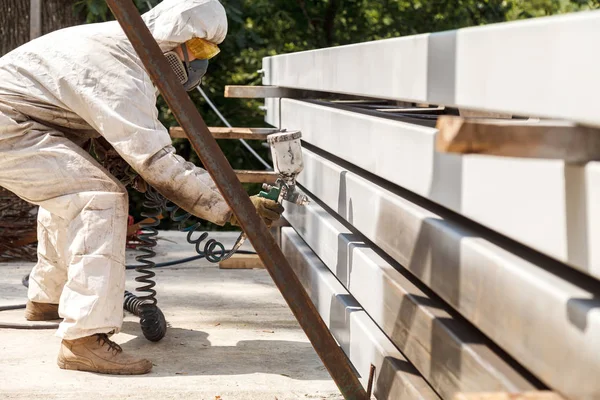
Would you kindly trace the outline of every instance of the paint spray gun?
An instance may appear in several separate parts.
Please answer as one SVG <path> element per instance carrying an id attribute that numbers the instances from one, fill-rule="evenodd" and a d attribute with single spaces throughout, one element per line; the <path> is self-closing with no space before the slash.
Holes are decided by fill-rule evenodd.
<path id="1" fill-rule="evenodd" d="M 278 178 L 274 185 L 264 184 L 263 189 L 259 194 L 259 197 L 266 198 L 280 203 L 284 200 L 300 205 L 305 205 L 309 203 L 308 198 L 297 190 L 296 183 L 296 177 L 304 168 L 302 155 L 301 140 L 301 131 L 282 131 L 268 136 L 267 141 L 270 145 L 274 168 L 275 172 L 278 174 Z M 236 241 L 231 251 L 224 256 L 221 260 L 225 260 L 229 258 L 239 249 L 246 239 L 246 234 L 242 232 Z"/>
<path id="2" fill-rule="evenodd" d="M 289 132 L 281 132 L 269 135 L 267 139 L 271 149 L 275 172 L 279 175 L 275 185 L 263 184 L 264 191 L 260 192 L 258 196 L 273 200 L 280 203 L 284 200 L 300 205 L 305 205 L 309 202 L 307 197 L 296 190 L 296 176 L 304 169 L 301 145 L 301 131 L 291 131 Z"/>

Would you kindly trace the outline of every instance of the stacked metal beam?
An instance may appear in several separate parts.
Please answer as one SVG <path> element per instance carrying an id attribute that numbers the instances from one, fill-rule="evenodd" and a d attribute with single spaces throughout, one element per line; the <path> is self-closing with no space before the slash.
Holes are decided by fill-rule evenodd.
<path id="1" fill-rule="evenodd" d="M 370 364 L 376 365 L 375 393 L 378 398 L 451 398 L 459 392 L 522 392 L 548 389 L 574 400 L 600 399 L 600 274 L 600 162 L 574 165 L 559 161 L 439 154 L 435 152 L 435 112 L 421 118 L 405 114 L 368 112 L 349 103 L 285 99 L 267 99 L 267 122 L 277 127 L 303 131 L 305 169 L 298 180 L 313 202 L 305 208 L 288 204 L 285 216 L 292 226 L 281 231 L 281 246 L 325 321 L 366 384 Z M 263 62 L 264 84 L 379 99 L 421 102 L 529 116 L 547 116 L 600 127 L 595 99 L 600 83 L 590 67 L 599 63 L 598 53 L 589 51 L 600 42 L 600 12 L 585 13 L 374 42 L 266 58 Z"/>

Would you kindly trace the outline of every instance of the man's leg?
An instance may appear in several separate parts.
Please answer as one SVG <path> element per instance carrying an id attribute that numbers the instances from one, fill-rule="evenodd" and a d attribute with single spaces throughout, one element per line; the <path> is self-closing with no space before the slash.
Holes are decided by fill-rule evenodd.
<path id="1" fill-rule="evenodd" d="M 23 133 L 3 140 L 0 125 L 0 185 L 28 201 L 39 205 L 64 222 L 66 249 L 63 259 L 68 268 L 67 282 L 61 293 L 59 312 L 64 319 L 57 334 L 64 339 L 59 359 L 59 365 L 64 368 L 123 374 L 148 372 L 152 365 L 146 360 L 136 360 L 123 354 L 121 350 L 106 337 L 106 333 L 117 332 L 121 329 L 123 315 L 122 306 L 125 276 L 124 264 L 128 206 L 127 192 L 123 186 L 100 166 L 91 156 L 57 132 L 35 123 L 28 122 L 23 125 Z M 54 281 L 61 280 L 55 269 L 46 273 Z"/>
<path id="2" fill-rule="evenodd" d="M 74 197 L 70 195 L 63 200 L 76 210 L 73 217 L 67 212 L 64 216 L 67 221 L 66 239 L 69 244 L 66 256 L 68 264 L 68 278 L 60 298 L 59 314 L 63 319 L 57 334 L 64 339 L 75 339 L 99 333 L 119 332 L 123 318 L 123 298 L 125 279 L 125 248 L 128 202 L 126 192 L 81 192 Z M 62 202 L 58 198 L 52 202 Z"/>
<path id="3" fill-rule="evenodd" d="M 65 242 L 67 225 L 63 219 L 54 215 L 43 207 L 39 207 L 37 223 L 37 231 L 38 243 L 37 254 L 38 260 L 30 275 L 28 296 L 30 300 L 40 303 L 49 303 L 58 304 L 63 287 L 67 280 L 67 273 L 68 267 L 66 261 L 65 252 L 67 251 L 66 240 Z"/>
<path id="4" fill-rule="evenodd" d="M 50 320 L 59 318 L 58 311 L 58 305 L 63 288 L 67 280 L 68 265 L 66 256 L 68 249 L 66 240 L 67 234 L 67 226 L 66 221 L 39 206 L 37 224 L 37 235 L 38 239 L 37 256 L 38 260 L 30 275 L 28 296 L 30 300 L 27 305 L 25 316 L 29 321 Z"/>

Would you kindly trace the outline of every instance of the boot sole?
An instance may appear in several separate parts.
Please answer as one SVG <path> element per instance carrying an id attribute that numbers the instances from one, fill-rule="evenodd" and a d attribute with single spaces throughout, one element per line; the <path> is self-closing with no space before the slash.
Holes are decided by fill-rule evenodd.
<path id="1" fill-rule="evenodd" d="M 49 317 L 41 316 L 34 314 L 26 312 L 25 313 L 25 319 L 29 321 L 50 321 L 61 320 L 61 319 L 58 315 Z"/>
<path id="2" fill-rule="evenodd" d="M 146 371 L 134 372 L 118 370 L 95 369 L 87 365 L 82 363 L 76 362 L 71 362 L 59 359 L 57 362 L 59 368 L 66 370 L 73 370 L 113 375 L 141 375 L 149 373 L 152 370 L 150 369 Z"/>

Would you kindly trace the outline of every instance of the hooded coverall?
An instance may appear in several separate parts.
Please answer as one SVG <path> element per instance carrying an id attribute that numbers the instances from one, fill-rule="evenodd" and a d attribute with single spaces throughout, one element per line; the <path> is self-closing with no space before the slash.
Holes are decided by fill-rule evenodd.
<path id="1" fill-rule="evenodd" d="M 192 165 L 176 155 L 167 131 L 158 120 L 155 89 L 139 58 L 117 22 L 77 26 L 54 32 L 34 40 L 0 58 L 0 185 L 27 201 L 39 205 L 38 224 L 38 261 L 30 276 L 29 299 L 34 302 L 60 304 L 59 313 L 63 320 L 57 332 L 58 337 L 71 340 L 99 333 L 119 332 L 123 317 L 122 305 L 125 279 L 125 248 L 128 208 L 128 197 L 124 186 L 80 147 L 87 139 L 103 136 L 127 163 L 147 182 L 172 201 L 196 216 L 222 225 L 230 219 L 231 212 L 207 172 Z M 194 37 L 202 38 L 217 44 L 224 40 L 227 30 L 226 12 L 217 0 L 165 0 L 142 17 L 163 51 L 168 51 Z"/>

